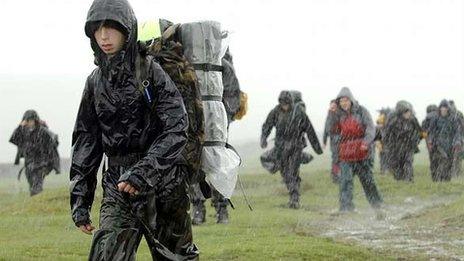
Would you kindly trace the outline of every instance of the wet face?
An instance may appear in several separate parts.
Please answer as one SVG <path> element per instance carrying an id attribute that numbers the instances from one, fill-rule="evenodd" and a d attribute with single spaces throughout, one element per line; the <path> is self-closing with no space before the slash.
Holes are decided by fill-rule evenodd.
<path id="1" fill-rule="evenodd" d="M 123 33 L 116 29 L 107 25 L 102 25 L 95 31 L 94 36 L 97 43 L 100 48 L 105 54 L 109 56 L 113 56 L 120 51 L 121 51 L 125 42 L 125 37 Z"/>
<path id="2" fill-rule="evenodd" d="M 346 97 L 341 97 L 343 98 L 340 98 L 339 102 L 341 109 L 343 109 L 345 111 L 349 111 L 351 109 L 352 103 L 350 99 Z"/>
<path id="3" fill-rule="evenodd" d="M 402 116 L 403 118 L 407 120 L 411 119 L 412 115 L 411 111 L 407 111 L 403 113 Z"/>
<path id="4" fill-rule="evenodd" d="M 289 111 L 290 107 L 290 105 L 286 104 L 281 104 L 281 106 L 280 106 L 282 110 L 282 111 L 286 112 Z"/>
<path id="5" fill-rule="evenodd" d="M 448 116 L 449 110 L 449 108 L 445 107 L 440 107 L 440 114 L 443 118 L 444 117 Z"/>
<path id="6" fill-rule="evenodd" d="M 36 125 L 36 121 L 34 120 L 27 120 L 26 123 L 26 125 L 25 125 L 27 128 L 31 130 L 34 129 L 35 125 Z"/>
<path id="7" fill-rule="evenodd" d="M 329 110 L 332 111 L 336 111 L 337 107 L 337 103 L 335 102 L 331 102 L 330 105 Z"/>

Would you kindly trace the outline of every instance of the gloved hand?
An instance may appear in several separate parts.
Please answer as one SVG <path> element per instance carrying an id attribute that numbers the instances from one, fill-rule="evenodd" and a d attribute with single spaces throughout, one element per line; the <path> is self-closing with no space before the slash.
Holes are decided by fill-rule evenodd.
<path id="1" fill-rule="evenodd" d="M 262 149 L 265 149 L 268 145 L 267 141 L 265 137 L 261 137 L 261 141 L 260 145 Z"/>

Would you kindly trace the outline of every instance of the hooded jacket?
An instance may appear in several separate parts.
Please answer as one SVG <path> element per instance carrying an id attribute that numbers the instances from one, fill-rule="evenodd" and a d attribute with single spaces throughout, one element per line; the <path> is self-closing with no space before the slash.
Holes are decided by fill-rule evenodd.
<path id="1" fill-rule="evenodd" d="M 168 169 L 178 160 L 186 142 L 186 133 L 188 122 L 181 95 L 167 74 L 152 59 L 148 59 L 148 78 L 151 84 L 147 89 L 153 101 L 148 104 L 146 95 L 139 88 L 135 75 L 135 62 L 139 52 L 137 41 L 137 21 L 130 5 L 126 0 L 95 0 L 89 10 L 85 27 L 85 33 L 89 37 L 95 58 L 95 62 L 98 66 L 87 79 L 76 121 L 72 137 L 73 152 L 70 174 L 70 201 L 73 219 L 76 225 L 90 222 L 89 215 L 95 192 L 97 172 L 104 152 L 109 158 L 137 154 L 142 158 L 119 179 L 125 179 L 140 190 L 153 187 L 159 189 L 160 180 Z M 98 46 L 93 36 L 97 23 L 108 20 L 118 23 L 125 32 L 126 40 L 122 50 L 109 59 Z"/>
<path id="2" fill-rule="evenodd" d="M 18 150 L 15 163 L 19 164 L 19 158 L 24 157 L 26 167 L 33 171 L 43 167 L 47 168 L 46 173 L 47 175 L 53 168 L 59 173 L 59 155 L 57 150 L 58 142 L 57 135 L 50 131 L 44 122 L 41 121 L 36 111 L 32 110 L 29 110 L 24 113 L 22 120 L 24 121 L 31 120 L 35 121 L 35 128 L 29 129 L 24 126 L 19 126 L 13 133 L 9 141 L 18 147 Z"/>
<path id="3" fill-rule="evenodd" d="M 462 148 L 462 133 L 461 126 L 459 118 L 456 113 L 452 108 L 447 100 L 443 100 L 439 105 L 439 109 L 445 107 L 449 109 L 447 116 L 442 116 L 439 111 L 430 121 L 429 131 L 428 136 L 428 142 L 432 145 L 432 149 L 439 152 L 443 157 L 450 158 L 454 157 L 455 150 L 458 150 Z"/>
<path id="4" fill-rule="evenodd" d="M 301 102 L 297 107 L 294 103 L 292 93 L 289 91 L 282 91 L 279 96 L 279 104 L 268 115 L 265 122 L 262 127 L 262 139 L 267 139 L 274 127 L 276 128 L 275 141 L 275 147 L 279 150 L 284 150 L 290 152 L 306 147 L 307 144 L 303 135 L 306 133 L 311 144 L 314 150 L 317 154 L 322 154 L 322 149 L 313 127 L 305 111 L 305 107 L 301 106 Z M 289 109 L 286 113 L 281 109 L 281 105 L 289 105 Z"/>
<path id="5" fill-rule="evenodd" d="M 396 154 L 413 153 L 416 149 L 421 139 L 421 128 L 417 119 L 414 115 L 412 106 L 409 102 L 405 101 L 398 102 L 395 110 L 388 118 L 385 124 L 385 128 L 383 130 L 382 141 L 387 151 L 391 151 L 391 152 Z M 412 117 L 409 119 L 404 119 L 402 115 L 409 111 L 412 113 Z"/>
<path id="6" fill-rule="evenodd" d="M 355 99 L 349 88 L 343 87 L 337 97 L 337 103 L 339 104 L 341 98 L 346 97 L 351 101 L 352 105 L 350 111 L 338 110 L 335 123 L 337 132 L 340 138 L 339 147 L 339 157 L 341 161 L 350 162 L 356 162 L 364 160 L 368 158 L 369 154 L 373 152 L 373 143 L 375 136 L 375 127 L 370 114 L 367 109 L 360 105 Z M 361 149 L 363 144 L 369 148 L 367 151 Z"/>

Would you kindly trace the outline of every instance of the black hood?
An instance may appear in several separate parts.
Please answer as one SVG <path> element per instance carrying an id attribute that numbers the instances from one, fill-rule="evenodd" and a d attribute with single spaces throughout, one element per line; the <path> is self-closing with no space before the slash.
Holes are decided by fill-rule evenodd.
<path id="1" fill-rule="evenodd" d="M 34 110 L 28 110 L 24 113 L 23 117 L 23 121 L 33 120 L 36 121 L 40 121 L 40 119 L 37 112 Z"/>
<path id="2" fill-rule="evenodd" d="M 427 106 L 426 111 L 427 114 L 438 111 L 438 109 L 437 105 L 432 104 L 432 105 Z"/>
<path id="3" fill-rule="evenodd" d="M 134 65 L 137 52 L 137 20 L 132 8 L 127 0 L 94 0 L 88 12 L 85 27 L 85 32 L 91 41 L 91 46 L 94 52 L 96 65 L 103 68 L 116 64 L 125 63 L 130 66 Z M 103 21 L 112 21 L 117 23 L 124 29 L 124 33 L 126 36 L 126 41 L 122 51 L 109 60 L 106 59 L 106 55 L 102 52 L 94 38 L 93 34 L 97 28 L 96 24 Z"/>
<path id="4" fill-rule="evenodd" d="M 400 114 L 400 115 L 409 111 L 414 114 L 413 108 L 411 103 L 408 102 L 404 100 L 400 101 L 396 104 L 396 108 L 395 109 L 398 114 Z"/>
<path id="5" fill-rule="evenodd" d="M 449 109 L 451 109 L 451 107 L 448 100 L 442 100 L 439 106 L 439 108 L 445 107 Z"/>
<path id="6" fill-rule="evenodd" d="M 290 91 L 282 91 L 279 96 L 278 100 L 280 105 L 288 105 L 292 106 L 293 104 L 293 99 L 292 95 Z"/>

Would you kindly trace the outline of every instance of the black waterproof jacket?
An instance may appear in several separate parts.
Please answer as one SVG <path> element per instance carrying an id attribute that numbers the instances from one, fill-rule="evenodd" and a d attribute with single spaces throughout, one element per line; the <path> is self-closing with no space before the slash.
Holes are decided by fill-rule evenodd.
<path id="1" fill-rule="evenodd" d="M 122 176 L 120 181 L 127 181 L 142 191 L 152 188 L 159 189 L 163 175 L 169 175 L 169 170 L 174 163 L 181 161 L 180 156 L 186 142 L 186 130 L 188 126 L 187 114 L 180 94 L 169 77 L 158 64 L 149 59 L 148 77 L 151 85 L 145 90 L 140 90 L 135 75 L 135 64 L 139 51 L 137 40 L 137 23 L 134 13 L 126 0 L 98 0 L 93 2 L 88 14 L 85 29 L 86 34 L 90 39 L 97 67 L 87 79 L 75 125 L 72 140 L 73 150 L 70 174 L 70 201 L 73 221 L 78 225 L 90 222 L 89 213 L 93 202 L 97 179 L 97 172 L 104 153 L 110 158 L 136 154 L 142 158 Z M 93 36 L 98 21 L 111 20 L 121 25 L 127 38 L 123 50 L 109 59 L 99 48 Z"/>

